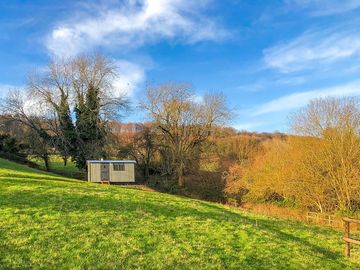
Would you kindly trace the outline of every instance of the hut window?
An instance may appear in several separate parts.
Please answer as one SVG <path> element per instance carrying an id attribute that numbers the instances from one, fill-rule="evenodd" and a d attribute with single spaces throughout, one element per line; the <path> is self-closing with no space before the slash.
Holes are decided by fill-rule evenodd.
<path id="1" fill-rule="evenodd" d="M 125 164 L 121 163 L 114 163 L 113 166 L 113 170 L 116 171 L 125 171 Z"/>

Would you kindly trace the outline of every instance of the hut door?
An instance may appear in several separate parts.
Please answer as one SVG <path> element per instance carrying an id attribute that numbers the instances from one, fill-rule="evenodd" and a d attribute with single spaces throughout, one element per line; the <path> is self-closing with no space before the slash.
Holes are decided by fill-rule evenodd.
<path id="1" fill-rule="evenodd" d="M 110 181 L 109 172 L 109 164 L 101 164 L 101 181 Z"/>

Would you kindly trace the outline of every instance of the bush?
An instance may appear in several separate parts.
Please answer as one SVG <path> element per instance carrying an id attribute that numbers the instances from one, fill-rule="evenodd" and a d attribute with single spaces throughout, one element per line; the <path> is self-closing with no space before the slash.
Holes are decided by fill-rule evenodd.
<path id="1" fill-rule="evenodd" d="M 8 135 L 6 135 L 2 134 L 4 135 L 0 135 L 0 152 L 17 154 L 20 150 L 20 148 L 18 144 L 16 139 Z"/>
<path id="2" fill-rule="evenodd" d="M 226 201 L 224 191 L 225 185 L 225 181 L 224 181 L 221 173 L 217 172 L 212 172 L 200 171 L 193 174 L 186 176 L 185 179 L 186 195 L 200 199 L 211 201 L 224 203 Z"/>

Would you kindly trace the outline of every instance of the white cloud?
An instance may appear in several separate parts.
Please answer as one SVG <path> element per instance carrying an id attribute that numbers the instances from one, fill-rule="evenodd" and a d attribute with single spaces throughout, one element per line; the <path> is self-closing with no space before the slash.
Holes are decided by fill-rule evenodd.
<path id="1" fill-rule="evenodd" d="M 193 43 L 206 40 L 222 40 L 227 34 L 226 30 L 219 25 L 213 20 L 207 17 L 203 12 L 211 0 L 201 0 L 197 1 L 185 0 L 128 0 L 119 7 L 109 6 L 104 8 L 99 6 L 95 13 L 81 18 L 70 19 L 66 22 L 60 22 L 51 32 L 46 40 L 46 47 L 53 55 L 66 57 L 75 55 L 79 53 L 93 50 L 94 48 L 103 46 L 120 47 L 127 50 L 136 48 L 146 43 L 150 43 L 164 39 L 175 39 L 187 43 Z"/>
<path id="2" fill-rule="evenodd" d="M 290 72 L 327 66 L 337 61 L 348 59 L 352 57 L 360 55 L 360 33 L 357 27 L 353 30 L 346 30 L 340 31 L 337 29 L 333 29 L 325 31 L 306 32 L 297 38 L 287 43 L 266 49 L 263 51 L 265 64 L 269 67 L 278 69 L 282 72 Z"/>
<path id="3" fill-rule="evenodd" d="M 195 94 L 192 98 L 192 100 L 196 103 L 200 104 L 204 102 L 204 96 L 197 94 Z"/>
<path id="4" fill-rule="evenodd" d="M 346 84 L 328 88 L 320 89 L 313 90 L 304 92 L 298 92 L 275 99 L 271 101 L 255 107 L 250 112 L 250 116 L 257 116 L 265 114 L 274 112 L 285 111 L 294 109 L 299 108 L 306 105 L 311 99 L 330 96 L 336 97 L 345 96 L 355 96 L 360 95 L 360 80 Z"/>
<path id="5" fill-rule="evenodd" d="M 8 91 L 11 87 L 11 86 L 3 84 L 0 84 L 0 98 L 5 97 Z"/>
<path id="6" fill-rule="evenodd" d="M 269 123 L 266 122 L 252 121 L 253 122 L 248 122 L 236 124 L 232 125 L 232 127 L 239 131 L 245 131 L 243 130 L 250 131 L 254 131 L 259 127 Z"/>
<path id="7" fill-rule="evenodd" d="M 145 78 L 145 73 L 144 69 L 140 66 L 134 63 L 124 60 L 117 60 L 115 63 L 117 67 L 118 75 L 114 82 L 115 91 L 114 95 L 119 96 L 125 95 L 130 97 L 133 96 L 135 90 L 144 82 Z"/>
<path id="8" fill-rule="evenodd" d="M 26 90 L 26 86 L 15 85 L 1 84 L 0 85 L 0 106 L 1 104 L 2 99 L 10 98 L 14 98 L 19 100 L 22 105 L 23 103 L 23 108 L 26 114 L 31 115 L 35 115 L 39 116 L 44 114 L 47 110 L 45 107 L 40 105 L 41 103 L 38 99 L 33 96 L 29 97 Z"/>
<path id="9" fill-rule="evenodd" d="M 0 84 L 0 98 L 5 98 L 8 94 L 10 90 L 19 89 L 21 89 L 19 90 L 26 88 L 23 86 L 16 85 L 4 84 Z"/>
<path id="10" fill-rule="evenodd" d="M 286 0 L 286 3 L 295 5 L 299 7 L 308 11 L 310 15 L 315 16 L 325 16 L 343 13 L 351 11 L 356 9 L 360 7 L 360 0 Z"/>

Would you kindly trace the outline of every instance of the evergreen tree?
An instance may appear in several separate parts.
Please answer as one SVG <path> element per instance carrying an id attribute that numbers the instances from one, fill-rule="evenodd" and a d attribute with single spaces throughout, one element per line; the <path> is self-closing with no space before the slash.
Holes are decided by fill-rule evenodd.
<path id="1" fill-rule="evenodd" d="M 87 90 L 85 100 L 82 95 L 78 95 L 78 101 L 75 109 L 76 117 L 76 127 L 78 139 L 78 151 L 75 160 L 79 168 L 84 168 L 86 165 L 86 159 L 99 159 L 105 155 L 104 148 L 106 141 L 106 123 L 102 122 L 100 115 L 100 96 L 99 98 L 100 90 L 91 86 Z"/>
<path id="2" fill-rule="evenodd" d="M 77 140 L 75 128 L 71 117 L 71 113 L 67 98 L 65 94 L 62 94 L 61 97 L 59 106 L 58 111 L 59 131 L 58 138 L 58 147 L 62 156 L 64 160 L 64 164 L 66 167 L 66 163 L 69 156 L 76 156 L 76 144 Z"/>

